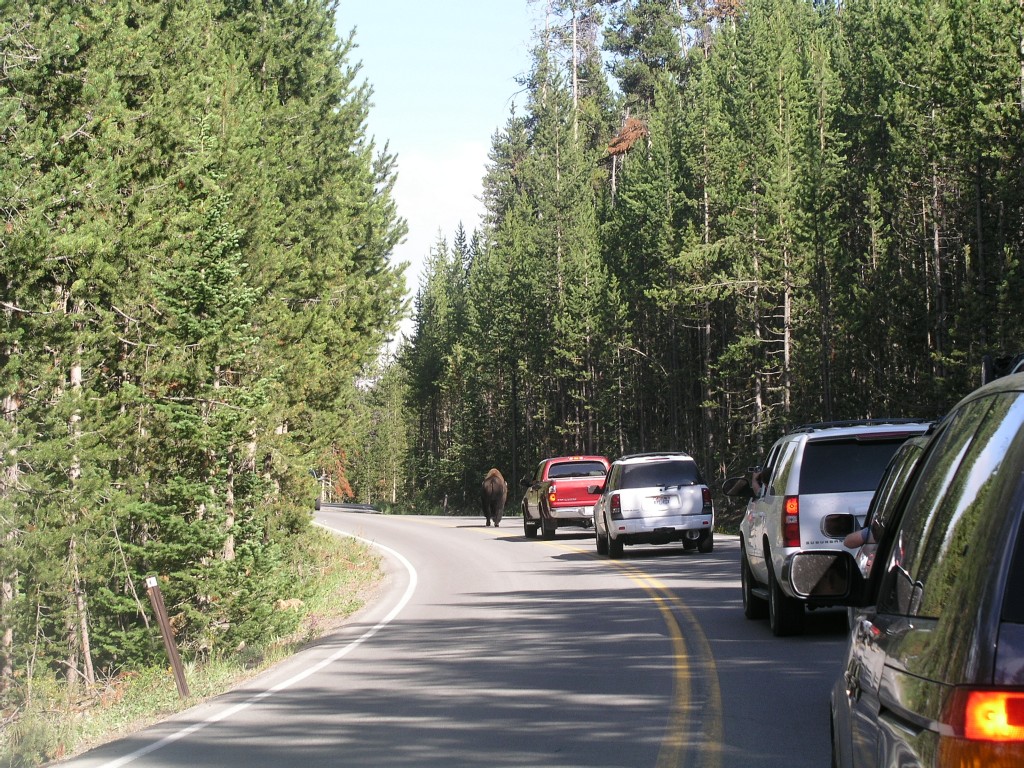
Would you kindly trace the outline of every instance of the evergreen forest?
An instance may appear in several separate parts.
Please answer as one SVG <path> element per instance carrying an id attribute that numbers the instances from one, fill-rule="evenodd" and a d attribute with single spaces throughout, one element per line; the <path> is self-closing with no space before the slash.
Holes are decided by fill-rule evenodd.
<path id="1" fill-rule="evenodd" d="M 482 197 L 487 211 L 479 229 L 437 242 L 416 295 L 413 331 L 390 376 L 406 393 L 408 460 L 404 481 L 427 505 L 476 510 L 481 478 L 494 465 L 510 480 L 510 506 L 517 511 L 523 479 L 545 455 L 683 450 L 695 456 L 711 486 L 755 463 L 785 430 L 803 423 L 868 418 L 936 418 L 980 383 L 982 359 L 1024 352 L 1024 133 L 1022 123 L 1024 12 L 1016 0 L 550 0 L 517 108 L 493 137 Z"/>
<path id="2" fill-rule="evenodd" d="M 156 575 L 183 658 L 189 663 L 265 642 L 294 628 L 296 611 L 274 610 L 275 603 L 304 597 L 298 573 L 320 567 L 303 561 L 320 476 L 338 476 L 354 444 L 361 380 L 406 311 L 405 280 L 389 256 L 406 231 L 393 202 L 394 159 L 366 133 L 371 93 L 352 54 L 353 39 L 339 37 L 332 0 L 161 2 L 142 0 L 0 0 L 0 442 L 3 464 L 0 480 L 0 711 L 4 720 L 54 680 L 84 689 L 134 669 L 168 664 L 146 598 L 146 576 Z"/>
<path id="3" fill-rule="evenodd" d="M 1014 0 L 540 0 L 543 16 L 516 102 L 493 136 L 481 191 L 485 217 L 436 241 L 411 305 L 393 251 L 407 231 L 393 198 L 397 159 L 366 130 L 372 96 L 336 0 L 0 0 L 0 710 L 10 713 L 43 678 L 80 686 L 165 659 L 143 595 L 146 576 L 158 576 L 183 656 L 198 660 L 288 632 L 296 619 L 273 605 L 296 596 L 295 566 L 305 566 L 310 515 L 317 497 L 371 502 L 391 512 L 478 513 L 480 480 L 492 465 L 506 475 L 514 513 L 521 479 L 548 455 L 683 450 L 693 453 L 711 486 L 745 469 L 786 429 L 801 422 L 875 417 L 937 417 L 978 384 L 982 356 L 1024 352 L 1024 5 Z M 396 346 L 389 345 L 409 310 L 413 328 Z"/>

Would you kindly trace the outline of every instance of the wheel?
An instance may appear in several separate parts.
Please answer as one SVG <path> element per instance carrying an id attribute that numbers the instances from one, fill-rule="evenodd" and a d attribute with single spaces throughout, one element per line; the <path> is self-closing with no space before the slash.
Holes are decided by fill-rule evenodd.
<path id="1" fill-rule="evenodd" d="M 835 728 L 834 715 L 830 708 L 830 714 L 829 712 L 830 727 L 831 759 L 830 764 L 831 768 L 840 768 L 840 762 L 836 742 L 836 733 Z"/>
<path id="2" fill-rule="evenodd" d="M 522 534 L 528 539 L 537 539 L 537 523 L 529 519 L 529 514 L 526 510 L 525 502 L 522 506 Z"/>
<path id="3" fill-rule="evenodd" d="M 768 605 L 764 600 L 753 593 L 754 579 L 747 560 L 745 548 L 741 546 L 741 584 L 743 603 L 743 609 L 745 617 L 752 620 L 763 619 L 768 616 Z"/>
<path id="4" fill-rule="evenodd" d="M 709 553 L 713 551 L 714 545 L 713 532 L 708 529 L 699 540 L 697 546 L 700 553 Z"/>
<path id="5" fill-rule="evenodd" d="M 609 532 L 607 535 L 607 548 L 609 557 L 616 559 L 623 557 L 624 545 L 621 539 L 615 539 L 611 537 Z"/>
<path id="6" fill-rule="evenodd" d="M 553 523 L 550 523 L 542 517 L 540 523 L 543 538 L 547 540 L 554 539 L 556 527 Z"/>
<path id="7" fill-rule="evenodd" d="M 802 630 L 804 615 L 804 607 L 801 601 L 786 596 L 782 591 L 775 576 L 769 559 L 768 569 L 769 583 L 769 593 L 768 610 L 770 627 L 775 636 L 785 636 L 799 634 Z"/>
<path id="8" fill-rule="evenodd" d="M 596 550 L 598 555 L 608 555 L 608 543 L 595 526 L 595 536 Z"/>

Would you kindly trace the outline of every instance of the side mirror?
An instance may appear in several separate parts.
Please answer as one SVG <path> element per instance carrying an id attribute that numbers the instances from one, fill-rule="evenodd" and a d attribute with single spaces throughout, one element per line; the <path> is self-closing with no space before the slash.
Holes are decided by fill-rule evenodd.
<path id="1" fill-rule="evenodd" d="M 600 485 L 591 485 L 587 487 L 588 494 L 594 495 L 598 495 L 603 494 L 604 490 L 604 484 Z"/>
<path id="2" fill-rule="evenodd" d="M 794 591 L 800 597 L 820 597 L 837 599 L 837 604 L 843 604 L 842 599 L 850 597 L 856 590 L 859 571 L 852 556 L 846 552 L 801 552 L 792 557 L 789 577 Z"/>
<path id="3" fill-rule="evenodd" d="M 752 499 L 755 495 L 747 478 L 742 476 L 727 479 L 723 484 L 722 489 L 723 493 L 728 496 L 746 499 Z"/>

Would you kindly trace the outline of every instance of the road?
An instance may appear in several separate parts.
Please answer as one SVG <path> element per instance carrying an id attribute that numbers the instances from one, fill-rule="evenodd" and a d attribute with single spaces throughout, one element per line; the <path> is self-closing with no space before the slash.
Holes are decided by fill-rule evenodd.
<path id="1" fill-rule="evenodd" d="M 373 542 L 383 554 L 387 577 L 378 598 L 335 634 L 242 687 L 153 727 L 64 764 L 76 768 L 219 766 L 234 768 L 273 766 L 652 766 L 698 768 L 820 768 L 830 761 L 826 696 L 839 670 L 845 642 L 845 614 L 837 610 L 812 613 L 802 638 L 773 638 L 765 622 L 745 621 L 740 605 L 737 538 L 717 535 L 714 553 L 704 555 L 671 547 L 628 547 L 622 561 L 596 557 L 591 534 L 561 528 L 555 540 L 525 539 L 519 518 L 506 518 L 501 528 L 485 527 L 481 518 L 396 517 L 327 510 L 316 513 L 320 525 Z"/>

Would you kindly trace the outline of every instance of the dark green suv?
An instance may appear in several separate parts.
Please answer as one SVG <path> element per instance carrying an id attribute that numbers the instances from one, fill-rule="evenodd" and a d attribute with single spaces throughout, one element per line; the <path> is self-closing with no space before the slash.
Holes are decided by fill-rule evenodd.
<path id="1" fill-rule="evenodd" d="M 888 511 L 866 579 L 858 567 L 850 566 L 852 615 L 851 637 L 842 672 L 831 694 L 832 765 L 837 768 L 880 766 L 980 766 L 995 768 L 1024 765 L 1024 373 L 1000 378 L 969 395 L 935 426 L 893 509 Z"/>

